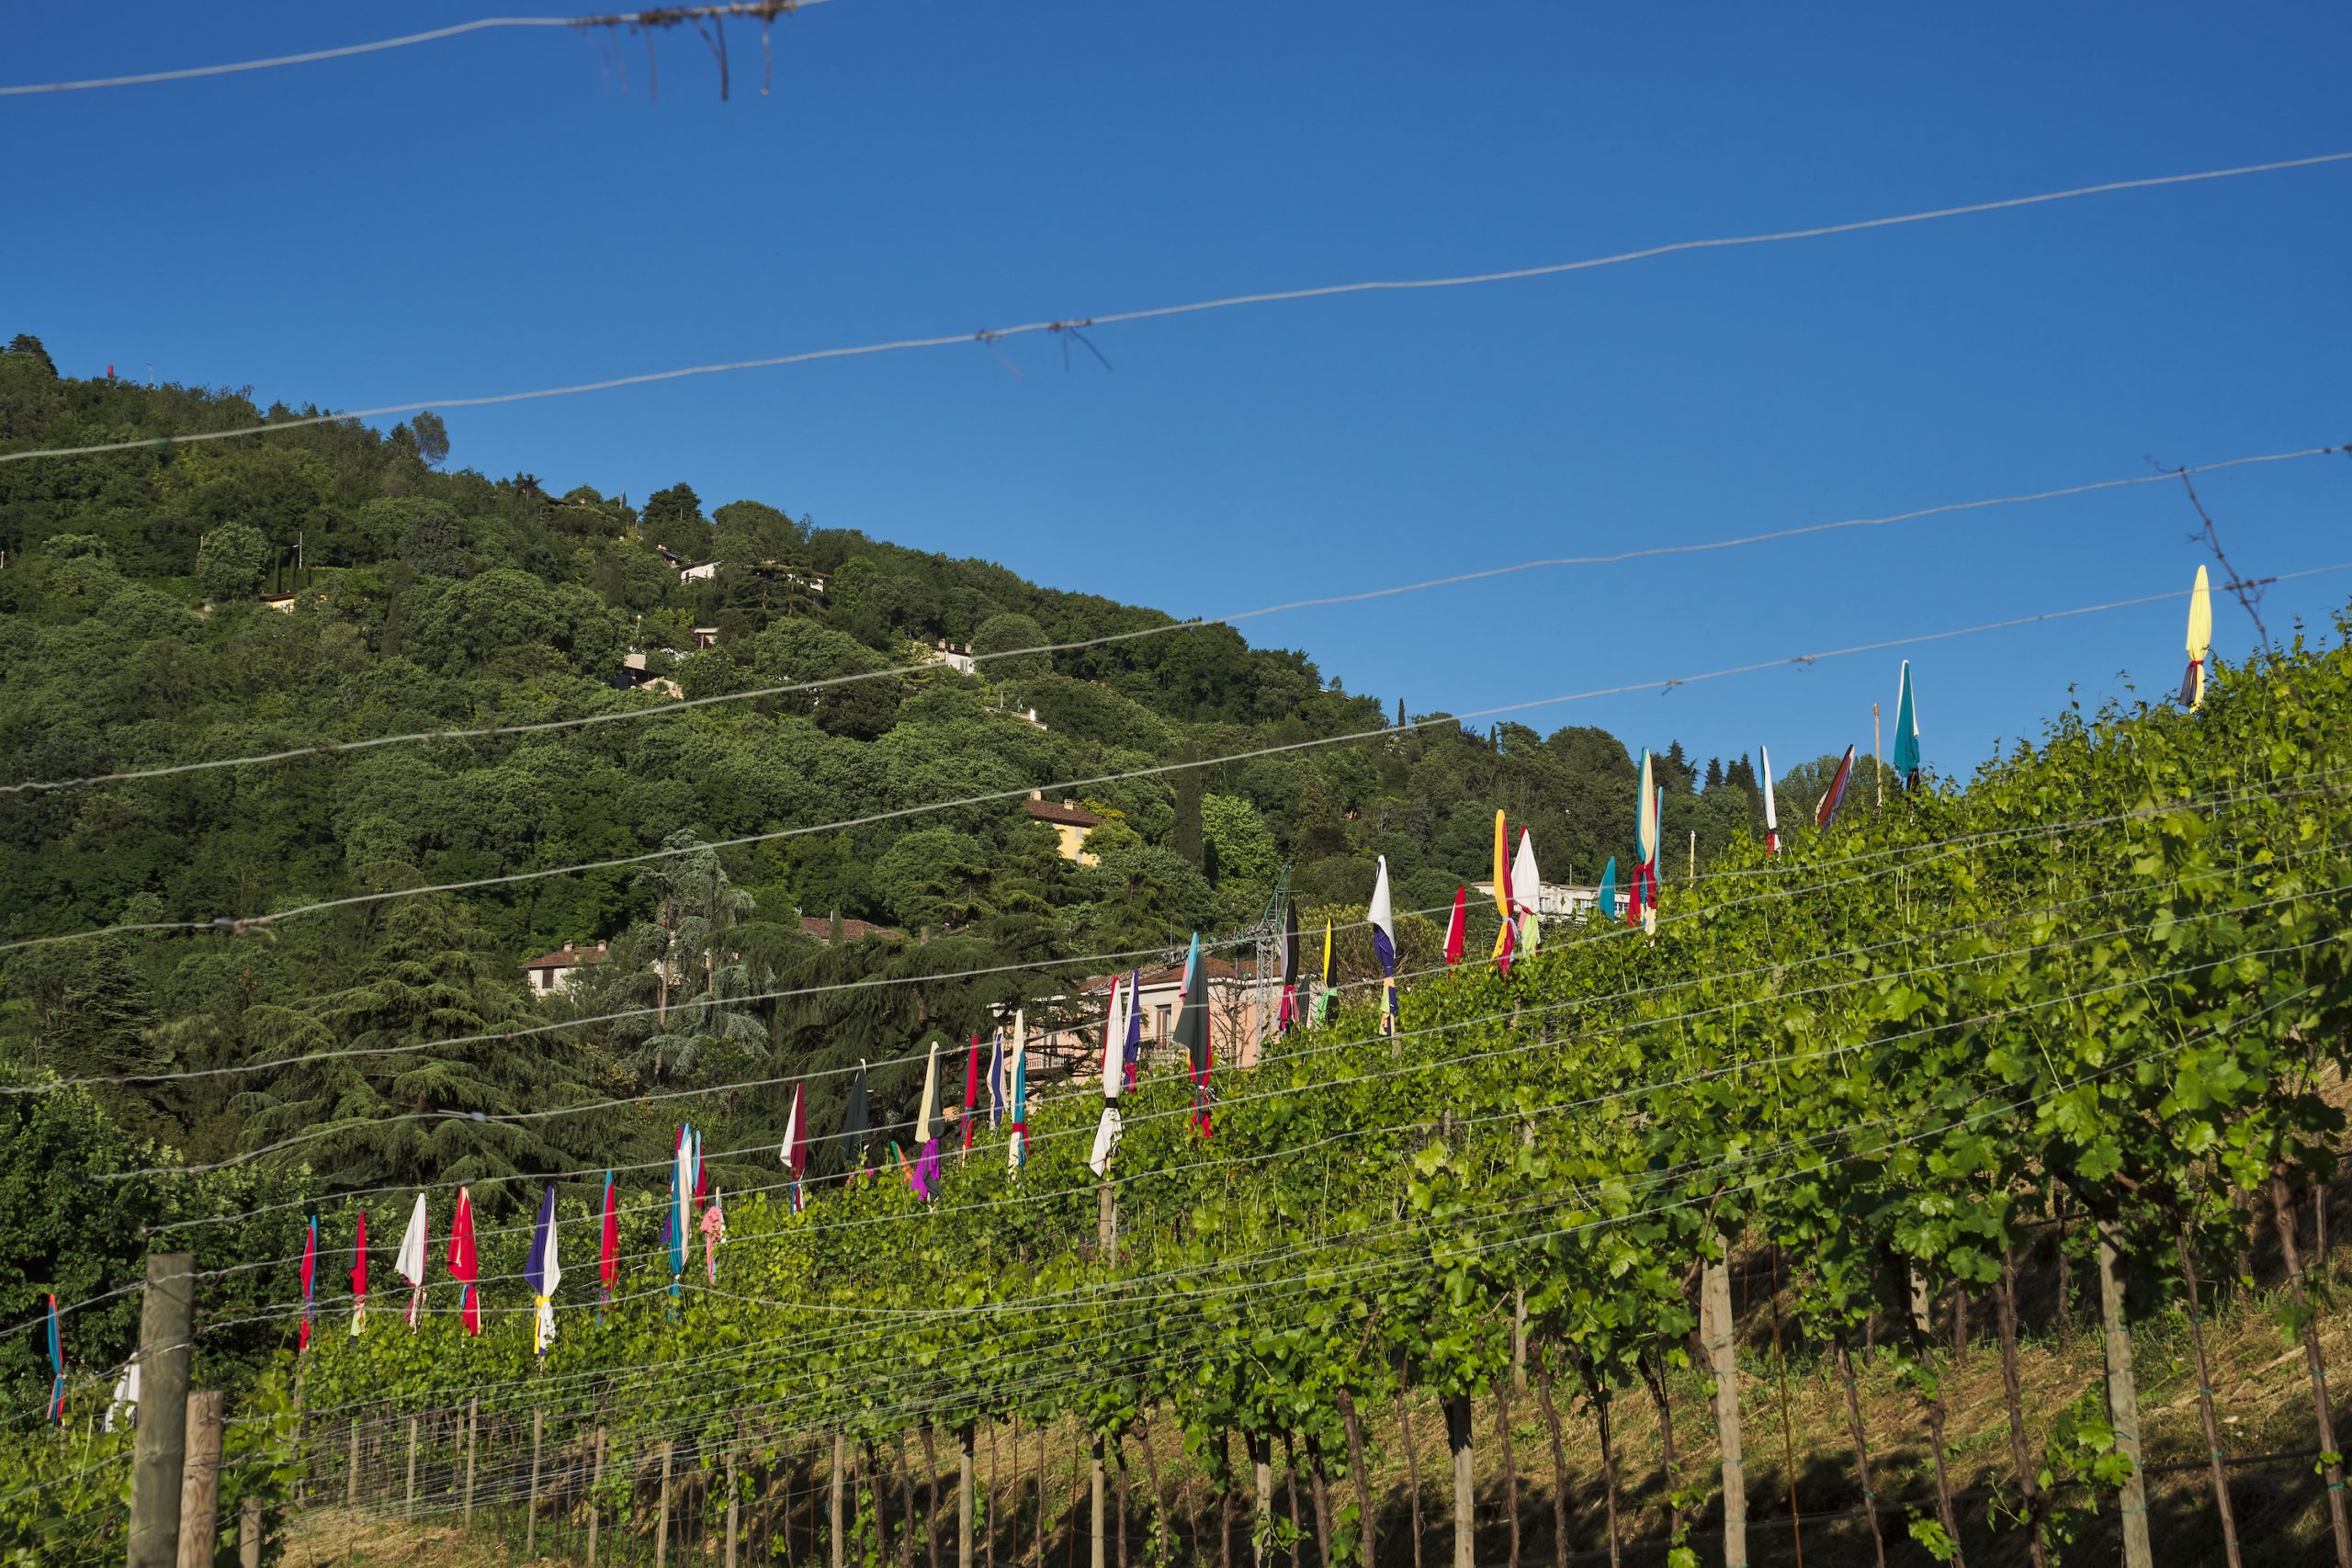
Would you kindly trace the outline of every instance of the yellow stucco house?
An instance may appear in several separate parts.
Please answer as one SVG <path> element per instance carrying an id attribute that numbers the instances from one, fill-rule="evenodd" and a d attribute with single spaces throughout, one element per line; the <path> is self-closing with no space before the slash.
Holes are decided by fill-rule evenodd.
<path id="1" fill-rule="evenodd" d="M 1090 866 L 1097 863 L 1097 857 L 1084 849 L 1088 836 L 1106 819 L 1071 802 L 1046 801 L 1039 791 L 1033 790 L 1025 806 L 1030 818 L 1051 827 L 1057 837 L 1058 852 L 1066 860 Z"/>

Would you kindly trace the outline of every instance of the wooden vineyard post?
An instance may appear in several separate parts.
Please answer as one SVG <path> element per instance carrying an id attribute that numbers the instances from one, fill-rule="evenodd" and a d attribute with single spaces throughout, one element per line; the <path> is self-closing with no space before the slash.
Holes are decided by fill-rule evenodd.
<path id="1" fill-rule="evenodd" d="M 346 1507 L 356 1506 L 358 1496 L 359 1471 L 359 1435 L 357 1420 L 355 1416 L 347 1422 L 347 1458 L 345 1502 Z"/>
<path id="2" fill-rule="evenodd" d="M 179 1516 L 185 1453 L 187 1391 L 192 1332 L 193 1260 L 189 1253 L 151 1254 L 147 1260 L 141 1314 L 140 1358 L 143 1392 L 134 1445 L 128 1568 L 175 1568 L 179 1544 Z"/>
<path id="3" fill-rule="evenodd" d="M 958 1427 L 958 1538 L 957 1568 L 974 1568 L 974 1469 L 973 1429 L 969 1422 Z"/>
<path id="4" fill-rule="evenodd" d="M 607 1439 L 606 1428 L 600 1424 L 595 1429 L 588 1500 L 588 1535 L 586 1554 L 588 1568 L 594 1568 L 600 1530 L 601 1505 L 594 1495 L 600 1483 L 606 1454 Z"/>
<path id="5" fill-rule="evenodd" d="M 416 1502 L 416 1471 L 419 1433 L 418 1417 L 413 1415 L 408 1418 L 407 1434 L 408 1438 L 404 1508 L 404 1517 L 413 1519 Z"/>
<path id="6" fill-rule="evenodd" d="M 526 1506 L 526 1558 L 536 1555 L 536 1538 L 541 1473 L 541 1458 L 544 1431 L 544 1410 L 534 1410 L 532 1452 L 529 1477 L 529 1492 Z"/>
<path id="7" fill-rule="evenodd" d="M 736 1568 L 740 1515 L 740 1505 L 737 1488 L 737 1451 L 730 1447 L 725 1459 L 725 1473 L 728 1496 L 725 1521 L 724 1568 Z"/>
<path id="8" fill-rule="evenodd" d="M 1471 1402 L 1466 1395 L 1450 1395 L 1443 1398 L 1453 1470 L 1453 1568 L 1475 1568 L 1475 1484 Z"/>
<path id="9" fill-rule="evenodd" d="M 217 1548 L 219 1485 L 221 1455 L 224 1394 L 219 1390 L 205 1390 L 189 1394 L 177 1548 L 177 1568 L 212 1568 Z"/>
<path id="10" fill-rule="evenodd" d="M 1270 1438 L 1263 1434 L 1251 1434 L 1244 1439 L 1252 1466 L 1253 1512 L 1251 1537 L 1253 1550 L 1252 1560 L 1257 1568 L 1265 1568 L 1272 1556 L 1271 1543 L 1273 1527 L 1273 1506 Z"/>
<path id="11" fill-rule="evenodd" d="M 2124 1292 L 2118 1242 L 2120 1226 L 2103 1216 L 2098 1221 L 2098 1265 L 2109 1413 L 2118 1452 L 2129 1460 L 2132 1470 L 2122 1483 L 2119 1502 L 2126 1568 L 2154 1568 L 2132 1352 L 2124 1318 Z"/>
<path id="12" fill-rule="evenodd" d="M 1882 809 L 1883 805 L 1883 765 L 1881 760 L 1881 716 L 1879 704 L 1872 702 L 1873 752 L 1873 809 Z"/>
<path id="13" fill-rule="evenodd" d="M 461 1521 L 464 1529 L 470 1529 L 473 1513 L 479 1395 L 469 1397 L 466 1418 L 466 1458 Z"/>
<path id="14" fill-rule="evenodd" d="M 655 1534 L 655 1568 L 666 1568 L 671 1506 L 671 1491 L 673 1452 L 673 1444 L 667 1439 L 662 1443 L 662 1461 Z"/>
<path id="15" fill-rule="evenodd" d="M 1724 1562 L 1727 1568 L 1745 1568 L 1748 1561 L 1746 1536 L 1747 1514 L 1736 1351 L 1736 1320 L 1733 1316 L 1725 1257 L 1717 1256 L 1705 1262 L 1702 1290 L 1702 1335 L 1714 1383 L 1714 1403 L 1723 1474 L 1724 1517 Z M 1718 1254 L 1727 1253 L 1727 1244 L 1718 1235 Z"/>
<path id="16" fill-rule="evenodd" d="M 1102 1441 L 1098 1434 L 1092 1440 L 1090 1451 L 1091 1524 L 1090 1568 L 1106 1568 L 1107 1520 L 1105 1515 L 1105 1478 Z"/>
<path id="17" fill-rule="evenodd" d="M 844 1462 L 845 1435 L 837 1431 L 832 1434 L 831 1478 L 829 1506 L 830 1553 L 831 1568 L 844 1568 L 844 1535 L 845 1526 Z"/>
<path id="18" fill-rule="evenodd" d="M 261 1558 L 263 1526 L 263 1511 L 260 1498 L 249 1495 L 241 1505 L 239 1530 L 240 1568 L 261 1568 Z"/>

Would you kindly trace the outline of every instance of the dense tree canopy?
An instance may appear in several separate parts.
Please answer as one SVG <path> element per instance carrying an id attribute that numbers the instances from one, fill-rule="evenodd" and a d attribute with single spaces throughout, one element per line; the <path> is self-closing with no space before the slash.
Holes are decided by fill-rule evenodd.
<path id="1" fill-rule="evenodd" d="M 286 1143 L 269 1163 L 317 1192 L 465 1175 L 492 1211 L 514 1201 L 514 1178 L 660 1152 L 671 1114 L 640 1105 L 532 1123 L 499 1116 L 888 1057 L 989 1026 L 1001 1006 L 1049 1021 L 1106 959 L 1250 926 L 1284 874 L 1303 905 L 1361 910 L 1385 854 L 1400 910 L 1439 911 L 1487 868 L 1495 808 L 1534 829 L 1550 875 L 1586 882 L 1631 852 L 1633 758 L 1600 729 L 1469 731 L 1438 715 L 1402 728 L 1375 695 L 1348 694 L 1298 652 L 1250 648 L 1235 630 L 1032 584 L 996 565 L 908 550 L 748 499 L 713 506 L 683 480 L 632 506 L 591 490 L 447 468 L 449 432 L 425 413 L 384 434 L 350 421 L 194 445 L 160 437 L 315 414 L 229 390 L 61 378 L 36 339 L 0 350 L 0 449 L 159 438 L 128 452 L 0 466 L 0 771 L 6 782 L 55 781 L 453 729 L 517 726 L 511 735 L 380 746 L 0 797 L 0 941 L 175 922 L 237 922 L 305 905 L 439 886 L 432 896 L 345 905 L 262 929 L 154 930 L 21 950 L 0 964 L 0 1073 L 100 1077 L 90 1113 L 167 1157 L 204 1161 Z M 1701 858 L 1747 834 L 1758 814 L 1750 776 L 1725 772 L 1706 790 L 1668 766 L 1669 822 L 1699 828 Z M 1036 788 L 1102 816 L 1085 865 L 1064 860 L 1023 801 Z M 535 1001 L 519 965 L 567 942 L 611 946 L 565 996 Z M 755 1151 L 781 1124 L 776 1092 L 730 1095 L 710 1147 Z M 899 1069 L 874 1077 L 876 1121 L 908 1116 L 920 1082 Z M 676 694 L 734 700 L 626 722 L 532 730 L 548 720 L 661 713 Z M 989 655 L 1018 651 L 964 676 L 932 658 L 940 642 Z M 1228 764 L 1216 758 L 1317 739 L 1335 742 Z M 831 940 L 838 920 L 893 933 Z"/>

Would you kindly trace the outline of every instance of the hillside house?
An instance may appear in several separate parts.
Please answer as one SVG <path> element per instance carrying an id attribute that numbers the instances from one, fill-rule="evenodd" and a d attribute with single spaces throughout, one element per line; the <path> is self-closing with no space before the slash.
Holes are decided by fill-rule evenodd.
<path id="1" fill-rule="evenodd" d="M 1597 886 L 1546 883 L 1541 884 L 1535 907 L 1540 919 L 1546 920 L 1581 919 L 1596 906 L 1598 896 Z M 1489 881 L 1472 885 L 1472 892 L 1491 909 L 1495 886 Z"/>
<path id="2" fill-rule="evenodd" d="M 1071 802 L 1046 801 L 1041 791 L 1032 790 L 1025 806 L 1029 818 L 1050 827 L 1056 834 L 1058 852 L 1063 859 L 1087 866 L 1098 863 L 1097 857 L 1084 849 L 1089 835 L 1107 819 Z"/>
<path id="3" fill-rule="evenodd" d="M 1113 976 L 1103 975 L 1082 982 L 1074 993 L 1029 1001 L 1028 1068 L 1032 1095 L 1053 1092 L 1047 1086 L 1065 1080 L 1077 1086 L 1098 1081 Z M 1260 1018 L 1253 964 L 1211 955 L 1205 957 L 1210 1044 L 1216 1070 L 1254 1066 L 1259 1060 Z M 1142 1062 L 1148 1071 L 1182 1066 L 1173 1036 L 1182 1000 L 1183 962 L 1176 963 L 1142 968 L 1137 994 L 1142 1020 Z M 1014 1010 L 1008 1005 L 995 1009 L 995 1025 L 1004 1031 L 1009 1047 Z M 1301 1013 L 1307 1012 L 1312 982 L 1301 983 Z M 1053 1027 L 1040 1021 L 1073 1017 L 1079 1021 Z M 1118 976 L 1124 985 L 1132 972 Z"/>
<path id="4" fill-rule="evenodd" d="M 976 673 L 977 664 L 969 645 L 959 647 L 942 638 L 936 640 L 928 649 L 917 644 L 917 658 L 920 664 L 944 666 L 962 675 L 969 676 Z"/>
<path id="5" fill-rule="evenodd" d="M 723 563 L 715 559 L 678 563 L 677 568 L 681 582 L 705 581 L 715 581 Z"/>
<path id="6" fill-rule="evenodd" d="M 632 649 L 625 653 L 612 683 L 618 690 L 644 690 L 675 700 L 682 700 L 684 695 L 682 686 L 672 678 L 650 674 L 648 666 L 648 655 L 643 651 Z M 673 658 L 679 657 L 676 650 L 662 649 Z"/>
<path id="7" fill-rule="evenodd" d="M 1211 1047 L 1217 1066 L 1254 1066 L 1258 1057 L 1259 1011 L 1254 963 L 1204 953 Z M 1143 1020 L 1142 1035 L 1146 1062 L 1152 1060 L 1155 1052 L 1174 1050 L 1173 1033 L 1182 1003 L 1184 964 L 1181 961 L 1171 964 L 1143 967 L 1136 995 Z M 1082 994 L 1106 1010 L 1113 976 L 1104 976 L 1087 980 L 1081 987 Z M 1099 1023 L 1086 1032 L 1099 1050 L 1102 1027 Z"/>
<path id="8" fill-rule="evenodd" d="M 761 560 L 753 570 L 770 578 L 782 586 L 804 590 L 813 594 L 823 595 L 831 575 L 809 568 L 797 566 L 770 558 Z"/>
<path id="9" fill-rule="evenodd" d="M 578 946 L 568 940 L 557 950 L 532 960 L 520 966 L 534 998 L 543 998 L 570 988 L 583 967 L 606 961 L 609 955 L 608 943 L 601 941 L 591 946 Z"/>

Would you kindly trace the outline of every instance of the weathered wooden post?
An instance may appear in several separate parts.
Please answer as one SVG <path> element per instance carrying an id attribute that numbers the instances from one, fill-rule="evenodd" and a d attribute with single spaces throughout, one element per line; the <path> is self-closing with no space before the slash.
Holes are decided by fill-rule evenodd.
<path id="1" fill-rule="evenodd" d="M 831 1568 L 844 1568 L 844 1537 L 845 1482 L 844 1470 L 845 1435 L 836 1430 L 831 1438 L 831 1462 L 829 1506 L 830 1552 Z"/>
<path id="2" fill-rule="evenodd" d="M 478 1430 L 479 1395 L 469 1397 L 466 1419 L 466 1454 L 462 1512 L 462 1526 L 469 1530 L 472 1518 L 475 1489 L 476 1450 Z"/>
<path id="3" fill-rule="evenodd" d="M 673 1447 L 672 1441 L 664 1440 L 662 1446 L 662 1463 L 655 1539 L 655 1568 L 666 1568 Z"/>
<path id="4" fill-rule="evenodd" d="M 2120 1224 L 2108 1219 L 2098 1220 L 2098 1266 L 2100 1287 L 2108 1406 L 2118 1453 L 2130 1460 L 2132 1468 L 2120 1488 L 2119 1514 L 2126 1568 L 2151 1568 L 2153 1559 L 2132 1348 L 2124 1316 L 2125 1287 L 2120 1262 Z"/>
<path id="5" fill-rule="evenodd" d="M 186 1446 L 180 1508 L 177 1568 L 212 1568 L 217 1546 L 219 1483 L 222 1439 L 224 1393 L 215 1389 L 190 1393 L 187 1404 Z"/>
<path id="6" fill-rule="evenodd" d="M 725 1518 L 725 1538 L 724 1561 L 725 1568 L 736 1568 L 739 1523 L 739 1501 L 737 1486 L 737 1452 L 731 1446 L 725 1458 L 725 1483 L 729 1493 Z"/>
<path id="7" fill-rule="evenodd" d="M 587 1568 L 594 1568 L 596 1558 L 601 1514 L 601 1506 L 595 1495 L 605 1460 L 607 1438 L 606 1428 L 600 1424 L 594 1431 L 594 1452 L 589 1492 L 587 1555 Z"/>
<path id="8" fill-rule="evenodd" d="M 1106 1568 L 1107 1519 L 1106 1516 L 1104 1457 L 1102 1438 L 1098 1435 L 1093 1438 L 1090 1451 L 1091 1525 L 1090 1568 Z"/>
<path id="9" fill-rule="evenodd" d="M 1728 1283 L 1728 1240 L 1719 1235 L 1715 1238 L 1722 1256 L 1707 1259 L 1702 1271 L 1702 1335 L 1714 1383 L 1714 1405 L 1723 1473 L 1724 1519 L 1724 1562 L 1732 1568 L 1744 1568 L 1747 1563 L 1747 1508 L 1736 1351 L 1736 1326 Z"/>
<path id="10" fill-rule="evenodd" d="M 135 1438 L 128 1554 L 129 1568 L 176 1568 L 191 1343 L 193 1263 L 189 1253 L 167 1253 L 148 1257 L 142 1307 L 140 1356 L 141 1399 Z"/>
<path id="11" fill-rule="evenodd" d="M 529 1491 L 526 1507 L 526 1558 L 536 1555 L 536 1530 L 540 1487 L 542 1442 L 544 1432 L 544 1410 L 534 1410 L 532 1455 L 529 1477 Z"/>

